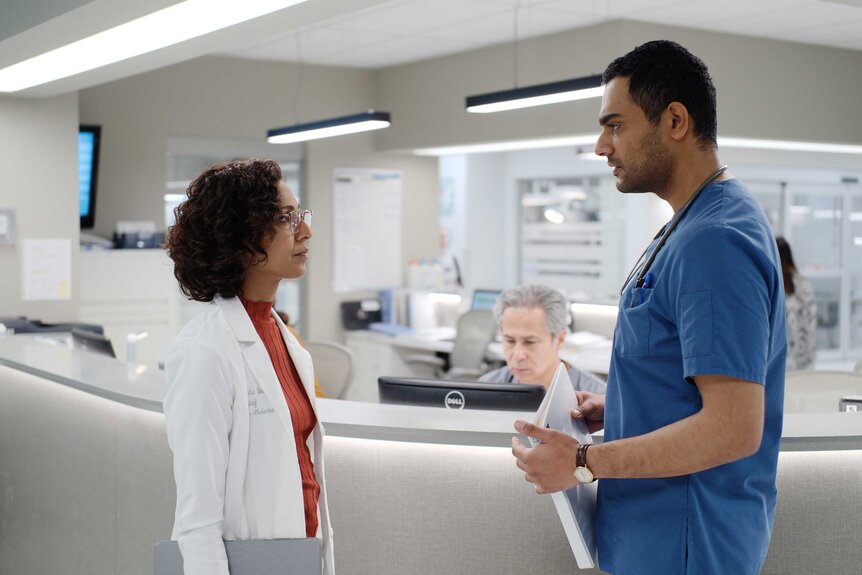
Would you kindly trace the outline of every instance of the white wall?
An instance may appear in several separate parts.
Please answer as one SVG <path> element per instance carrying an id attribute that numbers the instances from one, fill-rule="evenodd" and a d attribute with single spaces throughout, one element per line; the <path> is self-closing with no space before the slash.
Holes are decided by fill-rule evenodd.
<path id="1" fill-rule="evenodd" d="M 342 335 L 339 304 L 343 301 L 377 296 L 374 292 L 347 294 L 332 293 L 332 172 L 334 168 L 383 168 L 403 171 L 402 232 L 401 252 L 404 266 L 410 259 L 435 258 L 439 253 L 438 230 L 438 182 L 437 159 L 375 152 L 369 134 L 348 137 L 310 142 L 307 149 L 307 190 L 308 204 L 314 211 L 314 236 L 311 241 L 311 259 L 309 263 L 306 287 L 308 307 L 308 339 L 324 339 L 341 341 Z M 376 252 L 382 258 L 389 257 L 389 246 L 364 246 Z"/>
<path id="2" fill-rule="evenodd" d="M 77 168 L 78 96 L 74 93 L 49 99 L 35 100 L 0 97 L 0 206 L 16 209 L 17 231 L 17 246 L 0 246 L 0 316 L 24 315 L 46 321 L 63 321 L 76 320 L 78 316 L 78 250 L 79 226 Z M 22 302 L 21 275 L 22 239 L 68 238 L 71 244 L 72 282 L 71 299 L 67 301 L 45 302 Z"/>
<path id="3" fill-rule="evenodd" d="M 102 124 L 102 150 L 95 233 L 109 238 L 118 220 L 135 219 L 163 221 L 162 206 L 166 174 L 166 150 L 169 140 L 180 136 L 258 142 L 264 141 L 267 129 L 294 123 L 294 97 L 300 69 L 295 65 L 217 57 L 207 57 L 80 91 L 81 122 Z M 301 122 L 358 112 L 374 105 L 374 76 L 371 72 L 342 68 L 305 66 L 302 75 L 302 89 L 296 106 Z M 249 156 L 260 146 L 250 146 Z"/>
<path id="4" fill-rule="evenodd" d="M 80 93 L 82 122 L 102 124 L 102 150 L 95 233 L 109 237 L 119 219 L 163 221 L 163 198 L 166 174 L 166 149 L 177 137 L 262 142 L 268 129 L 293 123 L 294 99 L 299 68 L 291 64 L 211 57 L 181 64 L 85 90 Z M 332 169 L 338 167 L 366 167 L 396 169 L 404 171 L 404 219 L 402 249 L 404 260 L 436 257 L 438 252 L 437 225 L 437 159 L 375 152 L 371 134 L 361 134 L 309 143 L 306 148 L 306 176 L 303 203 L 314 210 L 314 237 L 311 242 L 312 257 L 307 278 L 307 332 L 302 335 L 310 339 L 341 339 L 339 302 L 372 294 L 336 295 L 331 291 Z M 296 107 L 300 122 L 354 113 L 376 106 L 376 77 L 374 72 L 345 68 L 305 66 L 302 72 L 302 87 Z M 386 246 L 369 246 L 380 251 L 382 257 L 386 257 Z M 249 145 L 251 156 L 260 146 Z"/>
<path id="5" fill-rule="evenodd" d="M 465 221 L 464 268 L 462 272 L 466 289 L 471 290 L 477 288 L 496 288 L 508 286 L 506 270 L 515 263 L 517 251 L 508 250 L 507 239 L 518 233 L 510 226 L 508 215 L 513 206 L 506 189 L 506 157 L 500 154 L 478 154 L 467 157 L 466 166 L 465 201 Z"/>
<path id="6" fill-rule="evenodd" d="M 661 38 L 679 41 L 707 63 L 717 88 L 720 134 L 747 137 L 862 143 L 857 101 L 862 88 L 862 52 L 635 22 L 619 21 L 520 41 L 519 46 L 520 86 L 601 73 L 609 62 L 645 41 Z M 513 88 L 511 43 L 504 44 L 381 70 L 379 88 L 381 105 L 392 112 L 398 122 L 376 138 L 379 149 L 406 149 L 492 141 L 534 138 L 597 132 L 598 101 L 593 99 L 495 114 L 467 114 L 464 109 L 465 96 Z"/>

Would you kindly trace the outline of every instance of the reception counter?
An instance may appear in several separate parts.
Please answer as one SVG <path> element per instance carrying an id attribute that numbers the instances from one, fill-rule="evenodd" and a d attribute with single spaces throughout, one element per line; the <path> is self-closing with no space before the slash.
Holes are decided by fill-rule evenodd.
<path id="1" fill-rule="evenodd" d="M 152 544 L 170 537 L 175 499 L 171 461 L 160 407 L 166 386 L 161 371 L 69 349 L 60 343 L 28 336 L 0 336 L 0 564 L 4 573 L 152 574 Z M 320 415 L 326 430 L 326 472 L 335 536 L 336 562 L 338 575 L 405 574 L 561 574 L 578 572 L 549 497 L 537 496 L 515 467 L 509 450 L 513 419 L 530 415 L 510 412 L 462 411 L 319 399 Z M 772 545 L 763 573 L 852 573 L 862 564 L 860 500 L 862 496 L 862 414 L 787 414 L 779 466 L 779 502 Z"/>

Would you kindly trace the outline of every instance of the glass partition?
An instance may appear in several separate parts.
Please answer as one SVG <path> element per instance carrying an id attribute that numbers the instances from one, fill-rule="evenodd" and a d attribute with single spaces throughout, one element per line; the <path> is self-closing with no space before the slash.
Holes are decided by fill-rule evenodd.
<path id="1" fill-rule="evenodd" d="M 849 321 L 849 328 L 850 349 L 851 353 L 862 354 L 862 196 L 858 195 L 851 196 L 849 214 L 847 219 L 849 231 L 849 240 L 847 246 L 848 255 L 849 293 L 850 314 Z"/>

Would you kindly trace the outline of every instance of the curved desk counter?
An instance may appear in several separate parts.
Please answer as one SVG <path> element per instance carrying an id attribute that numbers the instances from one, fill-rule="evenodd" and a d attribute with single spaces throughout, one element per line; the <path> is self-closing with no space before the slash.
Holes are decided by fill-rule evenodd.
<path id="1" fill-rule="evenodd" d="M 0 564 L 11 573 L 152 574 L 152 543 L 169 537 L 173 520 L 174 487 L 161 407 L 165 384 L 161 372 L 77 351 L 26 336 L 0 337 Z M 513 419 L 529 415 L 510 412 L 455 411 L 319 399 L 320 413 L 327 431 L 327 483 L 331 499 L 339 575 L 394 574 L 561 574 L 577 572 L 549 498 L 536 496 L 514 465 L 509 450 Z M 779 470 L 780 497 L 772 545 L 763 573 L 850 573 L 862 562 L 858 540 L 862 519 L 857 511 L 862 483 L 862 415 L 834 413 L 827 414 L 787 414 Z"/>

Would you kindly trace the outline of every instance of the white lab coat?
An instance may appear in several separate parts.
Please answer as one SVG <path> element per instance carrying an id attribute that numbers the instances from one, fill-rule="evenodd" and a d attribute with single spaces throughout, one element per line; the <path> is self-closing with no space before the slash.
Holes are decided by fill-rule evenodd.
<path id="1" fill-rule="evenodd" d="M 239 298 L 217 298 L 202 313 L 191 321 L 172 342 L 165 366 L 168 388 L 164 404 L 168 440 L 174 455 L 174 472 L 177 488 L 177 504 L 172 538 L 178 541 L 183 556 L 185 575 L 229 575 L 223 540 L 298 538 L 307 536 L 300 473 L 290 412 L 269 356 Z M 327 505 L 322 448 L 323 427 L 318 423 L 308 441 L 320 490 L 318 536 L 323 540 L 324 575 L 334 575 L 332 536 Z M 273 312 L 287 347 L 315 413 L 314 376 L 311 357 Z"/>

